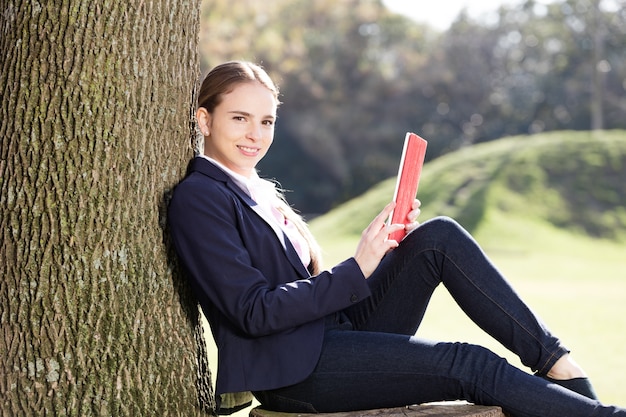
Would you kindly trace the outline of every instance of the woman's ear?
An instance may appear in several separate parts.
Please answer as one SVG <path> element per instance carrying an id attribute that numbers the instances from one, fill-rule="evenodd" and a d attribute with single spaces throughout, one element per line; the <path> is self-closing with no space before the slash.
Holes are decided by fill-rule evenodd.
<path id="1" fill-rule="evenodd" d="M 207 110 L 206 108 L 200 107 L 196 113 L 196 119 L 200 130 L 202 134 L 206 137 L 210 135 L 211 114 Z"/>

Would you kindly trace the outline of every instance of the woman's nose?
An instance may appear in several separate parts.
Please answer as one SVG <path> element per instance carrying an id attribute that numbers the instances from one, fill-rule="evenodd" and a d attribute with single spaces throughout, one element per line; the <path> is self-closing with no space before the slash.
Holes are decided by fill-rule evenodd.
<path id="1" fill-rule="evenodd" d="M 261 126 L 255 124 L 251 124 L 248 132 L 248 136 L 250 139 L 257 140 L 261 139 L 262 135 L 262 133 Z"/>

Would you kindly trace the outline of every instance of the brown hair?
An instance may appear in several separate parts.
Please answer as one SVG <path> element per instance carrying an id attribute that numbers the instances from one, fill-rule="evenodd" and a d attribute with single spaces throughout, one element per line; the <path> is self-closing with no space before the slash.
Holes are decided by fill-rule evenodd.
<path id="1" fill-rule="evenodd" d="M 257 81 L 270 90 L 278 102 L 279 91 L 278 88 L 263 68 L 256 64 L 244 61 L 231 61 L 219 65 L 215 67 L 207 74 L 202 83 L 198 96 L 198 107 L 203 107 L 211 114 L 217 105 L 221 102 L 222 96 L 230 92 L 240 83 Z"/>

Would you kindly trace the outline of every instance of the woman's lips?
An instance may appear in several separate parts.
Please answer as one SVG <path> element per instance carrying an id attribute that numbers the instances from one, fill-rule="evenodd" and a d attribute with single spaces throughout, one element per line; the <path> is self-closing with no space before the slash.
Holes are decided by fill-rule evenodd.
<path id="1" fill-rule="evenodd" d="M 238 147 L 243 154 L 250 156 L 257 156 L 260 151 L 260 149 L 258 148 L 248 147 L 239 145 Z"/>

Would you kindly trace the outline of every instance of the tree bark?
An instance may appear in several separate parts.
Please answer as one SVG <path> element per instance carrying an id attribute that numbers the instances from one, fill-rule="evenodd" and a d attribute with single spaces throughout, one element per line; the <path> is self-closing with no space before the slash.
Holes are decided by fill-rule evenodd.
<path id="1" fill-rule="evenodd" d="M 199 28 L 199 1 L 153 0 L 112 2 L 99 0 L 28 1 L 0 0 L 0 139 L 0 275 L 0 415 L 136 416 L 141 415 L 207 415 L 199 404 L 198 381 L 203 382 L 199 396 L 212 403 L 208 374 L 197 371 L 206 365 L 206 356 L 198 362 L 196 349 L 203 346 L 196 306 L 169 250 L 164 218 L 168 192 L 181 177 L 191 153 L 192 111 L 198 72 L 197 36 Z"/>

